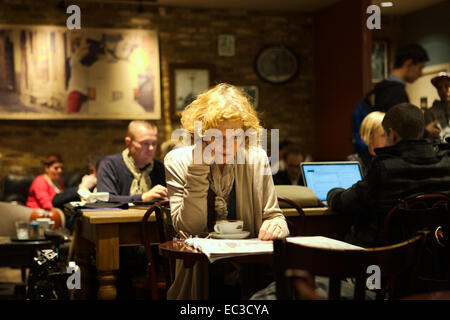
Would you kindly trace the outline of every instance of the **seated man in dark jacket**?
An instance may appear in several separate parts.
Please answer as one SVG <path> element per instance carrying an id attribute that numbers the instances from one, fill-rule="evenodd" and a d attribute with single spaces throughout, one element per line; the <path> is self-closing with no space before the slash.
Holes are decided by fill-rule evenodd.
<path id="1" fill-rule="evenodd" d="M 383 245 L 383 226 L 385 215 L 396 203 L 398 199 L 403 199 L 421 193 L 450 193 L 450 151 L 445 151 L 437 154 L 430 142 L 421 139 L 424 129 L 424 117 L 422 111 L 417 107 L 408 103 L 402 103 L 391 108 L 384 117 L 382 124 L 387 136 L 388 147 L 376 149 L 376 155 L 364 179 L 346 190 L 336 188 L 329 191 L 327 198 L 329 206 L 336 212 L 352 216 L 353 224 L 345 240 L 351 243 L 366 247 L 371 247 Z"/>

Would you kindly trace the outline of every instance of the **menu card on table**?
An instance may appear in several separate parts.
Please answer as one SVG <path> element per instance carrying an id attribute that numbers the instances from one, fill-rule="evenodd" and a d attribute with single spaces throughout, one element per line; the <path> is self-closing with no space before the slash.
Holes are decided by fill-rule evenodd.
<path id="1" fill-rule="evenodd" d="M 260 254 L 273 253 L 273 241 L 265 241 L 257 239 L 229 239 L 231 240 L 219 239 L 191 238 L 185 240 L 186 244 L 195 248 L 203 252 L 211 263 L 220 259 L 239 256 Z M 288 242 L 297 243 L 302 245 L 323 248 L 346 250 L 364 250 L 364 248 L 356 246 L 337 240 L 321 236 L 314 236 L 312 237 L 290 237 L 286 238 Z"/>

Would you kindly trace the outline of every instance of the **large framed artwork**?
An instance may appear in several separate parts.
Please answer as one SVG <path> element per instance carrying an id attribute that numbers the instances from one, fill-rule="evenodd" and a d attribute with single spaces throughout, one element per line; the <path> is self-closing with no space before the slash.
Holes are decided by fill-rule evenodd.
<path id="1" fill-rule="evenodd" d="M 161 119 L 160 63 L 157 32 L 151 30 L 115 29 L 89 29 L 71 30 L 57 26 L 38 26 L 0 25 L 0 119 Z"/>
<path id="2" fill-rule="evenodd" d="M 170 64 L 170 84 L 171 106 L 172 118 L 177 119 L 180 117 L 181 113 L 185 108 L 188 105 L 195 99 L 197 95 L 206 91 L 209 89 L 211 82 L 212 66 L 208 64 L 194 63 L 183 63 L 179 64 Z"/>

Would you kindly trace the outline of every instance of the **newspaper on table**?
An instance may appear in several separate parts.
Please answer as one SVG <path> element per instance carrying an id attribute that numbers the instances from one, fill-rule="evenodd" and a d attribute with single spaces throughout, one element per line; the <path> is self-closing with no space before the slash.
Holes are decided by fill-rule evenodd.
<path id="1" fill-rule="evenodd" d="M 257 239 L 216 239 L 194 238 L 185 239 L 186 244 L 199 250 L 205 254 L 211 263 L 220 259 L 239 256 L 273 253 L 273 241 L 265 241 Z M 311 237 L 289 237 L 286 239 L 288 242 L 297 243 L 302 245 L 323 248 L 347 250 L 363 250 L 364 248 L 356 246 L 337 240 L 321 236 L 313 236 Z"/>
<path id="2" fill-rule="evenodd" d="M 364 248 L 350 244 L 345 242 L 322 236 L 313 236 L 309 237 L 287 237 L 287 241 L 289 242 L 312 247 L 327 249 L 342 250 L 364 250 Z"/>
<path id="3" fill-rule="evenodd" d="M 217 260 L 232 257 L 268 253 L 273 253 L 273 245 L 272 241 L 265 241 L 257 239 L 216 239 L 194 238 L 185 239 L 186 244 L 195 248 L 203 252 L 211 263 Z"/>

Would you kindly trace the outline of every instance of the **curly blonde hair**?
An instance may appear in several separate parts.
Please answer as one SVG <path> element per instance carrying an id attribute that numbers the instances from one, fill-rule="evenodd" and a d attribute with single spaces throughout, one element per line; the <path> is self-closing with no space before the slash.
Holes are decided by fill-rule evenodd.
<path id="1" fill-rule="evenodd" d="M 369 146 L 370 141 L 372 134 L 378 131 L 378 130 L 383 129 L 382 124 L 385 114 L 384 112 L 375 111 L 370 113 L 363 119 L 363 120 L 361 124 L 360 131 L 360 135 L 363 142 L 368 146 Z"/>
<path id="2" fill-rule="evenodd" d="M 236 121 L 242 121 L 244 133 L 249 129 L 254 129 L 258 139 L 261 126 L 260 121 L 247 96 L 247 95 L 234 86 L 226 83 L 221 83 L 203 93 L 198 95 L 194 101 L 186 107 L 181 116 L 181 121 L 182 127 L 190 133 L 192 138 L 196 134 L 202 138 L 206 130 L 213 128 L 217 128 L 222 122 L 227 120 Z M 200 121 L 202 125 L 201 132 L 194 132 L 194 125 L 196 121 Z M 248 143 L 247 136 L 245 141 Z"/>

